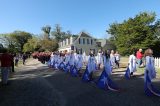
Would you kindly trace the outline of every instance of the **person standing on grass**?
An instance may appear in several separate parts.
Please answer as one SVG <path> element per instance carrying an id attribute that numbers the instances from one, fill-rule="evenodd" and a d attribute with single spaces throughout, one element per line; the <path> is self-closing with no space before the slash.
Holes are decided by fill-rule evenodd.
<path id="1" fill-rule="evenodd" d="M 15 66 L 18 66 L 19 59 L 19 55 L 16 54 L 15 59 Z"/>
<path id="2" fill-rule="evenodd" d="M 5 48 L 4 53 L 3 52 L 1 56 L 0 54 L 1 67 L 1 71 L 2 77 L 1 76 L 2 80 L 2 85 L 7 85 L 8 83 L 9 72 L 11 71 L 12 64 L 13 58 L 12 60 L 12 55 L 8 53 L 7 54 L 7 50 Z"/>
<path id="3" fill-rule="evenodd" d="M 119 51 L 116 51 L 115 56 L 115 62 L 119 69 L 119 67 L 120 55 L 118 52 Z"/>
<path id="4" fill-rule="evenodd" d="M 14 54 L 11 54 L 12 61 L 12 65 L 11 72 L 12 72 L 16 71 L 14 69 Z"/>
<path id="5" fill-rule="evenodd" d="M 24 66 L 25 64 L 26 58 L 26 54 L 24 52 L 22 56 L 23 64 Z"/>
<path id="6" fill-rule="evenodd" d="M 142 49 L 139 49 L 136 54 L 137 61 L 138 65 L 137 65 L 140 69 L 141 64 L 143 63 L 142 60 L 143 56 Z"/>

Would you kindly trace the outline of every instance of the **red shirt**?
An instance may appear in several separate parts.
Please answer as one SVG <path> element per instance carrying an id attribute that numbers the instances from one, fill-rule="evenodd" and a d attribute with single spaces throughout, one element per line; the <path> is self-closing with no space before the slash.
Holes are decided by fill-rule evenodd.
<path id="1" fill-rule="evenodd" d="M 137 51 L 136 56 L 137 59 L 142 59 L 143 55 L 141 52 Z"/>
<path id="2" fill-rule="evenodd" d="M 12 63 L 13 59 L 12 55 L 8 54 L 9 53 L 5 53 L 0 55 L 1 67 L 8 67 L 12 66 Z"/>

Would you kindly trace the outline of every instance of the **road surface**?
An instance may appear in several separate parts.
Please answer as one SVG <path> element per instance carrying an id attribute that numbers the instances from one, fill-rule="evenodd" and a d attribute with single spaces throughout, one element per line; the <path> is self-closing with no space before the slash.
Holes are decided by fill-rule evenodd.
<path id="1" fill-rule="evenodd" d="M 60 71 L 57 71 L 47 67 L 47 65 L 42 64 L 36 60 L 31 59 L 27 62 L 25 66 L 21 66 L 17 68 L 16 67 L 16 72 L 11 74 L 9 81 L 10 82 L 8 86 L 1 86 L 0 84 L 0 106 L 160 106 L 160 97 L 146 97 L 143 91 L 143 75 L 138 75 L 129 80 L 124 79 L 123 74 L 124 74 L 124 70 L 117 70 L 119 71 L 114 70 L 114 74 L 112 76 L 113 81 L 118 84 L 118 86 L 123 90 L 119 92 L 107 91 L 105 91 L 98 88 L 95 83 L 86 83 L 82 82 L 80 77 L 71 77 L 70 75 Z M 159 80 L 154 82 L 155 85 L 156 83 L 156 87 L 160 89 L 160 85 Z"/>

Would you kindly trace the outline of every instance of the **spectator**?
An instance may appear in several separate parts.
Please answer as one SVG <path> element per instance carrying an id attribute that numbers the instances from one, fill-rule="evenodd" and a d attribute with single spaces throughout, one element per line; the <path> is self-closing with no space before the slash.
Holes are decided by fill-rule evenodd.
<path id="1" fill-rule="evenodd" d="M 19 56 L 17 54 L 15 57 L 15 66 L 18 66 Z"/>
<path id="2" fill-rule="evenodd" d="M 3 52 L 1 56 L 0 54 L 1 67 L 1 71 L 2 77 L 1 76 L 2 80 L 2 85 L 7 85 L 8 84 L 8 80 L 9 72 L 11 71 L 12 63 L 13 59 L 12 61 L 12 54 L 11 56 L 8 52 L 7 54 L 7 50 L 5 48 L 4 53 Z"/>
<path id="3" fill-rule="evenodd" d="M 10 71 L 14 72 L 15 71 L 14 68 L 14 54 L 11 55 L 12 63 L 12 70 Z"/>
<path id="4" fill-rule="evenodd" d="M 115 62 L 119 69 L 119 67 L 120 55 L 118 52 L 119 51 L 116 51 L 115 56 Z"/>
<path id="5" fill-rule="evenodd" d="M 136 56 L 139 69 L 140 67 L 141 66 L 143 62 L 142 61 L 143 56 L 142 51 L 142 49 L 139 49 L 136 54 Z"/>
<path id="6" fill-rule="evenodd" d="M 24 66 L 25 64 L 26 56 L 25 52 L 22 56 L 23 64 Z"/>

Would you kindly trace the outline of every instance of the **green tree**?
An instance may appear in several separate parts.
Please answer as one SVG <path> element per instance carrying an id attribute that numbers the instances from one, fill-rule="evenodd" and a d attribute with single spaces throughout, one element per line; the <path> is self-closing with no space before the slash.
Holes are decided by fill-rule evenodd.
<path id="1" fill-rule="evenodd" d="M 28 33 L 29 32 L 19 31 L 14 31 L 14 32 L 9 34 L 9 36 L 12 40 L 14 42 L 14 46 L 19 49 L 20 53 L 21 52 L 23 51 L 23 47 L 26 42 L 27 44 L 28 39 L 31 39 L 32 38 L 32 34 Z"/>
<path id="2" fill-rule="evenodd" d="M 62 41 L 62 40 L 71 36 L 72 36 L 72 35 L 70 31 L 64 32 L 63 33 L 62 29 L 59 24 L 56 24 L 55 27 L 54 31 L 51 32 L 52 35 L 57 42 Z"/>
<path id="3" fill-rule="evenodd" d="M 48 40 L 47 39 L 43 39 L 39 42 L 41 42 L 40 45 L 41 46 L 40 50 L 49 51 L 56 51 L 58 47 L 58 44 L 56 40 L 52 39 Z"/>
<path id="4" fill-rule="evenodd" d="M 44 27 L 42 27 L 42 31 L 44 32 L 44 37 L 45 39 L 49 39 L 50 37 L 50 33 L 51 27 L 48 25 Z"/>
<path id="5" fill-rule="evenodd" d="M 18 52 L 19 50 L 19 49 L 16 45 L 16 43 L 14 39 L 10 36 L 10 33 L 6 34 L 0 34 L 0 41 L 6 49 L 8 49 L 9 52 L 14 53 Z"/>
<path id="6" fill-rule="evenodd" d="M 40 39 L 39 38 L 34 36 L 35 37 L 33 37 L 30 39 L 28 39 L 28 42 L 24 44 L 23 48 L 23 52 L 32 52 L 37 51 L 41 48 L 40 43 Z"/>
<path id="7" fill-rule="evenodd" d="M 124 20 L 122 23 L 115 23 L 111 24 L 109 29 L 107 31 L 111 36 L 111 40 L 113 41 L 117 48 L 120 53 L 124 55 L 129 54 L 134 50 L 140 48 L 144 48 L 153 47 L 156 43 L 156 39 L 154 38 L 157 38 L 155 34 L 154 30 L 152 26 L 154 21 L 155 21 L 155 13 L 150 13 L 144 12 L 137 15 L 133 18 L 129 18 L 128 20 Z"/>

